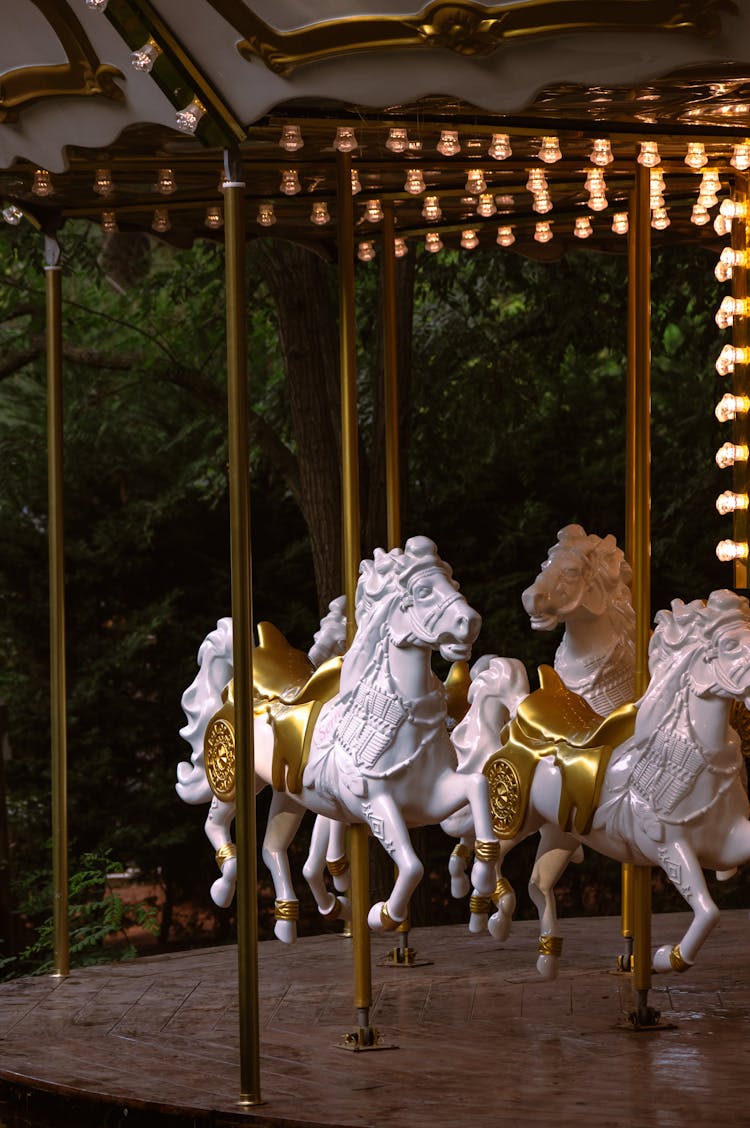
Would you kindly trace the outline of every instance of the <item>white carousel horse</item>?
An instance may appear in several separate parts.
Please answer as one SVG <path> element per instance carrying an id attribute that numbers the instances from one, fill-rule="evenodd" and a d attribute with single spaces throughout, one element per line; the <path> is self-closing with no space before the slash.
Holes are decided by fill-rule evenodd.
<path id="1" fill-rule="evenodd" d="M 518 710 L 504 732 L 500 749 L 493 751 L 497 735 L 475 750 L 489 779 L 495 832 L 503 839 L 502 854 L 533 832 L 541 831 L 541 842 L 528 888 L 540 915 L 541 935 L 537 969 L 546 977 L 555 977 L 561 942 L 553 888 L 581 841 L 619 862 L 660 866 L 691 908 L 694 916 L 680 943 L 658 947 L 652 962 L 657 972 L 682 972 L 692 965 L 720 915 L 707 887 L 702 868 L 727 872 L 750 859 L 750 826 L 739 739 L 729 722 L 732 700 L 750 702 L 750 606 L 745 598 L 728 591 L 716 591 L 704 602 L 673 601 L 671 611 L 659 611 L 649 651 L 650 687 L 637 705 L 622 706 L 603 721 L 548 668 L 541 668 L 542 688 L 518 704 L 504 689 L 504 659 L 493 659 L 494 683 L 486 682 L 485 692 L 506 695 L 505 709 Z M 491 933 L 501 939 L 508 935 L 510 899 L 503 899 L 489 923 Z"/>
<path id="2" fill-rule="evenodd" d="M 397 875 L 389 899 L 371 907 L 367 921 L 375 929 L 393 929 L 406 918 L 411 896 L 423 872 L 412 847 L 407 828 L 438 822 L 469 802 L 479 838 L 472 878 L 482 894 L 493 890 L 499 846 L 491 830 L 487 779 L 480 773 L 460 770 L 446 727 L 446 690 L 432 672 L 430 661 L 433 649 L 450 661 L 467 660 L 479 630 L 481 619 L 469 606 L 431 540 L 415 536 L 402 550 L 376 551 L 373 560 L 362 562 L 355 603 L 357 633 L 345 657 L 325 664 L 305 686 L 287 684 L 276 689 L 256 684 L 255 731 L 256 790 L 273 781 L 275 787 L 263 850 L 276 890 L 276 935 L 287 941 L 295 940 L 297 907 L 286 852 L 306 809 L 345 823 L 366 823 L 396 863 Z M 196 751 L 206 742 L 205 772 L 222 798 L 234 747 L 226 734 L 230 703 L 224 696 L 227 656 L 215 648 L 194 683 L 189 724 L 183 734 Z M 268 646 L 256 647 L 255 664 L 267 669 L 289 668 L 289 654 L 272 654 L 280 636 L 275 631 Z M 330 919 L 341 911 L 341 899 L 322 888 L 319 910 Z M 297 705 L 315 717 L 312 732 L 299 723 Z M 177 771 L 181 779 L 193 774 L 192 766 Z M 301 756 L 303 745 L 310 748 L 306 765 Z"/>
<path id="3" fill-rule="evenodd" d="M 555 654 L 554 667 L 567 687 L 583 697 L 596 712 L 604 716 L 634 698 L 635 644 L 635 618 L 631 595 L 632 572 L 613 536 L 588 535 L 580 525 L 570 524 L 560 530 L 534 583 L 522 593 L 522 602 L 535 630 L 551 631 L 562 624 L 565 628 L 562 640 Z M 468 810 L 455 815 L 443 829 L 460 840 L 449 860 L 452 896 L 462 897 L 470 890 L 465 871 L 473 850 L 473 831 Z M 484 929 L 489 906 L 486 900 L 475 894 L 472 900 L 471 931 L 478 932 Z"/>
<path id="4" fill-rule="evenodd" d="M 210 803 L 205 832 L 215 851 L 221 876 L 213 882 L 210 892 L 213 902 L 224 909 L 232 903 L 236 885 L 236 850 L 230 834 L 237 806 L 234 801 L 219 800 L 213 793 L 205 771 L 202 735 L 208 722 L 215 711 L 210 687 L 217 682 L 227 686 L 233 675 L 233 638 L 231 617 L 219 619 L 216 627 L 203 642 L 198 653 L 199 674 L 183 695 L 181 703 L 188 722 L 179 732 L 193 748 L 190 765 L 184 761 L 178 764 L 176 791 L 184 801 L 191 804 Z M 345 596 L 339 596 L 330 603 L 328 612 L 321 622 L 307 656 L 313 669 L 332 657 L 344 653 L 346 639 Z M 314 837 L 317 847 L 322 830 L 328 830 L 330 849 L 338 849 L 338 853 L 329 855 L 329 864 L 336 884 L 343 892 L 349 885 L 344 873 L 348 869 L 343 846 L 344 827 L 339 831 L 332 826 L 321 829 Z"/>

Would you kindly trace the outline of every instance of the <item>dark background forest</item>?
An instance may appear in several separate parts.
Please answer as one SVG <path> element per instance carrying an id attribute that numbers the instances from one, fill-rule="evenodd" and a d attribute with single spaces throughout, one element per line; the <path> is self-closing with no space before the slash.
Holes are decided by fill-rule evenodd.
<path id="1" fill-rule="evenodd" d="M 159 942 L 163 945 L 231 938 L 233 913 L 212 908 L 207 891 L 217 871 L 203 831 L 204 809 L 184 806 L 174 792 L 176 764 L 190 753 L 179 737 L 181 694 L 194 676 L 197 647 L 219 617 L 230 613 L 229 590 L 223 252 L 209 240 L 180 251 L 140 236 L 102 238 L 99 231 L 72 224 L 63 229 L 65 348 L 65 510 L 71 853 L 73 869 L 93 853 L 137 870 L 145 887 L 159 890 Z M 500 250 L 412 255 L 397 264 L 404 533 L 432 536 L 485 624 L 474 652 L 520 656 L 530 667 L 552 659 L 559 637 L 532 634 L 520 600 L 561 526 L 574 521 L 601 535 L 623 536 L 627 258 L 579 251 L 543 264 Z M 255 619 L 269 619 L 305 651 L 329 600 L 340 592 L 337 268 L 299 247 L 260 238 L 250 243 L 248 300 Z M 0 848 L 6 953 L 25 942 L 49 911 L 49 710 L 44 292 L 40 236 L 23 227 L 0 232 L 0 689 L 6 733 Z M 731 569 L 717 562 L 713 546 L 731 531 L 713 507 L 716 495 L 727 487 L 712 455 L 725 438 L 712 410 L 723 389 L 713 366 L 723 341 L 713 319 L 724 289 L 714 280 L 714 254 L 672 246 L 654 250 L 652 286 L 653 444 L 653 609 L 731 584 Z M 357 267 L 362 529 L 363 555 L 385 541 L 380 267 L 378 260 Z M 564 912 L 616 912 L 620 893 L 615 869 L 591 856 L 561 882 Z M 445 876 L 451 842 L 437 830 L 430 837 L 420 919 L 436 923 L 466 919 L 467 903 L 450 903 Z M 273 897 L 263 875 L 261 933 L 269 933 Z M 521 863 L 511 880 L 522 891 L 527 876 Z M 735 881 L 723 897 L 743 895 Z"/>

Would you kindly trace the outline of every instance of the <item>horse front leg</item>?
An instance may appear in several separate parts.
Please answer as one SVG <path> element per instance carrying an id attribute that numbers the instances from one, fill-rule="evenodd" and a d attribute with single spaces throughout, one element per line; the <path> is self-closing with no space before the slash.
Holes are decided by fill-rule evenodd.
<path id="1" fill-rule="evenodd" d="M 423 874 L 423 865 L 414 851 L 408 830 L 400 810 L 391 796 L 385 792 L 373 797 L 363 812 L 373 834 L 396 864 L 396 879 L 387 901 L 375 902 L 368 914 L 368 925 L 374 930 L 392 931 L 407 917 L 411 898 Z"/>
<path id="2" fill-rule="evenodd" d="M 488 781 L 482 773 L 467 773 L 445 772 L 433 782 L 428 803 L 429 810 L 435 812 L 436 821 L 446 821 L 449 814 L 459 809 L 462 804 L 468 802 L 470 808 L 475 837 L 474 848 L 475 858 L 471 874 L 472 884 L 477 895 L 492 895 L 496 885 L 496 864 L 500 856 L 500 844 L 495 836 L 491 819 Z"/>
<path id="3" fill-rule="evenodd" d="M 345 893 L 349 891 L 351 879 L 349 860 L 346 851 L 346 838 L 347 824 L 336 820 L 329 820 L 329 834 L 326 853 L 326 865 L 332 878 L 335 889 L 339 892 Z"/>
<path id="4" fill-rule="evenodd" d="M 540 924 L 539 951 L 536 968 L 540 975 L 547 979 L 557 978 L 558 961 L 562 948 L 556 905 L 555 888 L 557 882 L 579 847 L 577 840 L 548 823 L 541 828 L 539 845 L 529 884 L 529 893 L 538 911 Z"/>
<path id="5" fill-rule="evenodd" d="M 283 943 L 294 943 L 297 938 L 297 921 L 299 917 L 299 903 L 292 882 L 288 858 L 288 849 L 301 823 L 305 809 L 285 792 L 274 791 L 269 811 L 267 826 L 262 849 L 263 860 L 271 873 L 275 892 L 275 920 L 274 933 Z"/>
<path id="6" fill-rule="evenodd" d="M 351 920 L 351 905 L 347 898 L 341 898 L 330 892 L 327 888 L 324 875 L 325 862 L 330 840 L 334 835 L 333 828 L 342 825 L 322 815 L 318 815 L 314 823 L 308 857 L 303 867 L 303 874 L 314 896 L 318 910 L 327 925 L 338 919 Z"/>
<path id="7" fill-rule="evenodd" d="M 665 945 L 658 948 L 653 959 L 653 970 L 660 973 L 685 972 L 695 961 L 700 949 L 719 920 L 720 912 L 709 892 L 701 866 L 695 854 L 685 841 L 679 840 L 658 849 L 658 860 L 665 873 L 693 911 L 693 920 L 679 943 L 673 946 Z"/>
<path id="8" fill-rule="evenodd" d="M 211 898 L 218 907 L 227 908 L 231 903 L 235 892 L 237 867 L 236 848 L 231 836 L 231 826 L 236 810 L 236 803 L 222 802 L 213 795 L 204 829 L 215 851 L 216 861 L 222 875 L 214 881 L 210 889 Z"/>

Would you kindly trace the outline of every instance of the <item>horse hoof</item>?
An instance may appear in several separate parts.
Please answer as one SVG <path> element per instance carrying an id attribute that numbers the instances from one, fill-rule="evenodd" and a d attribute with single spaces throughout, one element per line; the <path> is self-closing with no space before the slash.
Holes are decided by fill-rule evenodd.
<path id="1" fill-rule="evenodd" d="M 738 867 L 733 867 L 726 870 L 716 870 L 716 877 L 719 882 L 727 881 L 728 880 L 735 876 L 738 871 Z"/>
<path id="2" fill-rule="evenodd" d="M 292 944 L 296 942 L 297 938 L 297 929 L 295 921 L 287 920 L 276 920 L 274 927 L 274 933 L 277 939 L 286 944 Z"/>
<path id="3" fill-rule="evenodd" d="M 558 970 L 558 962 L 557 957 L 547 954 L 540 954 L 537 959 L 536 966 L 537 971 L 541 977 L 547 980 L 553 980 L 557 978 Z"/>
<path id="4" fill-rule="evenodd" d="M 458 876 L 451 877 L 451 896 L 456 899 L 462 898 L 470 892 L 471 888 L 471 884 L 466 874 L 463 873 Z"/>
<path id="5" fill-rule="evenodd" d="M 484 932 L 488 925 L 488 918 L 486 913 L 479 913 L 473 912 L 470 914 L 469 925 L 469 932 L 472 934 L 479 934 Z"/>
<path id="6" fill-rule="evenodd" d="M 383 931 L 384 927 L 381 915 L 381 911 L 385 905 L 385 902 L 381 901 L 373 904 L 369 911 L 367 920 L 369 928 L 374 931 Z"/>
<path id="7" fill-rule="evenodd" d="M 655 973 L 664 973 L 683 972 L 688 970 L 693 965 L 684 959 L 680 950 L 679 945 L 672 947 L 665 945 L 658 948 L 654 954 L 652 966 Z"/>
<path id="8" fill-rule="evenodd" d="M 236 881 L 235 882 L 236 865 L 232 867 L 230 874 L 223 872 L 221 876 L 213 882 L 210 890 L 210 894 L 213 901 L 218 907 L 227 908 L 230 906 L 234 896 Z M 229 861 L 225 865 L 225 872 L 229 867 Z"/>
<path id="9" fill-rule="evenodd" d="M 491 936 L 497 941 L 504 942 L 508 937 L 510 932 L 512 921 L 512 917 L 501 910 L 489 917 L 488 926 L 488 930 Z"/>

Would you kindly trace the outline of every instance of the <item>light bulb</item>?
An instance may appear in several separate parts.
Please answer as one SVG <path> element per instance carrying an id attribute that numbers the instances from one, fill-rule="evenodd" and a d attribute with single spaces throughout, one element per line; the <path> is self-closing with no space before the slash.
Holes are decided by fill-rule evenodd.
<path id="1" fill-rule="evenodd" d="M 34 174 L 31 190 L 34 195 L 41 197 L 45 197 L 53 193 L 53 188 L 49 172 L 43 169 L 37 169 Z"/>
<path id="2" fill-rule="evenodd" d="M 719 210 L 719 214 L 730 220 L 736 218 L 745 218 L 747 214 L 747 207 L 746 203 L 729 198 L 725 198 L 722 202 Z"/>
<path id="3" fill-rule="evenodd" d="M 746 142 L 733 145 L 732 157 L 730 159 L 730 164 L 739 171 L 746 171 L 750 166 L 750 144 Z"/>
<path id="4" fill-rule="evenodd" d="M 423 208 L 421 213 L 424 219 L 430 222 L 437 222 L 442 216 L 442 210 L 439 205 L 439 196 L 431 195 L 425 197 Z"/>
<path id="5" fill-rule="evenodd" d="M 158 174 L 156 188 L 160 194 L 169 195 L 175 192 L 177 187 L 173 173 L 170 168 L 163 168 L 158 170 Z"/>
<path id="6" fill-rule="evenodd" d="M 718 172 L 715 168 L 710 169 L 705 169 L 702 174 L 701 186 L 700 191 L 704 191 L 708 192 L 717 193 L 721 190 L 721 184 Z"/>
<path id="7" fill-rule="evenodd" d="M 664 230 L 670 225 L 670 221 L 666 207 L 659 207 L 654 209 L 651 222 L 651 226 L 657 230 Z"/>
<path id="8" fill-rule="evenodd" d="M 499 226 L 497 232 L 497 237 L 496 241 L 500 246 L 505 247 L 512 245 L 515 241 L 515 237 L 511 226 Z"/>
<path id="9" fill-rule="evenodd" d="M 592 143 L 592 148 L 589 159 L 592 164 L 599 166 L 605 166 L 614 160 L 611 149 L 611 142 L 607 139 L 595 139 Z"/>
<path id="10" fill-rule="evenodd" d="M 535 195 L 532 207 L 534 211 L 540 214 L 545 214 L 551 210 L 553 206 L 549 192 L 540 192 Z"/>
<path id="11" fill-rule="evenodd" d="M 217 205 L 209 205 L 206 210 L 204 222 L 206 227 L 213 230 L 219 229 L 223 227 L 223 217 L 222 208 Z"/>
<path id="12" fill-rule="evenodd" d="M 548 183 L 543 170 L 535 168 L 530 170 L 528 179 L 526 183 L 526 189 L 533 194 L 548 191 Z"/>
<path id="13" fill-rule="evenodd" d="M 707 164 L 708 158 L 705 151 L 705 145 L 701 142 L 688 142 L 686 155 L 684 159 L 684 163 L 693 169 L 698 170 Z"/>
<path id="14" fill-rule="evenodd" d="M 358 245 L 357 256 L 360 261 L 367 262 L 374 260 L 376 254 L 374 244 L 369 241 L 361 241 Z"/>
<path id="15" fill-rule="evenodd" d="M 690 219 L 693 224 L 700 226 L 707 224 L 710 220 L 710 215 L 707 209 L 702 205 L 697 203 L 693 205 Z"/>
<path id="16" fill-rule="evenodd" d="M 461 237 L 461 245 L 464 249 L 471 250 L 475 249 L 479 242 L 476 230 L 472 229 L 467 229 L 462 232 Z"/>
<path id="17" fill-rule="evenodd" d="M 715 460 L 720 469 L 728 469 L 733 467 L 736 462 L 746 462 L 748 458 L 748 447 L 744 444 L 734 444 L 726 441 L 716 453 Z"/>
<path id="18" fill-rule="evenodd" d="M 269 227 L 277 222 L 273 203 L 259 203 L 256 221 L 260 226 Z"/>
<path id="19" fill-rule="evenodd" d="M 721 282 L 725 282 L 731 280 L 733 272 L 732 265 L 724 262 L 720 259 L 715 268 L 714 271 L 716 279 Z"/>
<path id="20" fill-rule="evenodd" d="M 311 206 L 310 221 L 314 224 L 320 226 L 330 223 L 330 216 L 328 210 L 328 206 L 326 201 L 314 201 Z"/>
<path id="21" fill-rule="evenodd" d="M 14 226 L 19 225 L 23 216 L 23 212 L 15 204 L 11 204 L 2 210 L 2 217 L 5 223 Z"/>
<path id="22" fill-rule="evenodd" d="M 479 195 L 485 192 L 487 187 L 485 179 L 481 170 L 477 169 L 468 170 L 465 191 L 473 195 Z"/>
<path id="23" fill-rule="evenodd" d="M 407 129 L 400 127 L 394 127 L 389 130 L 388 138 L 385 143 L 385 147 L 390 151 L 396 153 L 401 153 L 407 150 L 409 144 L 408 133 Z"/>
<path id="24" fill-rule="evenodd" d="M 700 191 L 698 197 L 698 203 L 702 206 L 708 209 L 713 207 L 718 203 L 718 199 L 717 195 L 713 193 Z"/>
<path id="25" fill-rule="evenodd" d="M 333 148 L 341 152 L 351 152 L 359 146 L 353 128 L 349 126 L 338 126 L 335 137 L 332 143 Z"/>
<path id="26" fill-rule="evenodd" d="M 722 397 L 715 409 L 715 413 L 717 420 L 721 423 L 726 423 L 732 421 L 739 415 L 746 414 L 750 405 L 750 398 L 744 394 L 737 395 L 727 392 Z"/>
<path id="27" fill-rule="evenodd" d="M 191 101 L 185 108 L 177 113 L 175 117 L 176 128 L 180 131 L 187 134 L 194 134 L 200 121 L 206 115 L 206 109 L 197 98 Z"/>
<path id="28" fill-rule="evenodd" d="M 608 199 L 605 193 L 600 191 L 591 193 L 587 202 L 587 206 L 594 211 L 601 211 L 606 209 L 608 205 Z"/>
<path id="29" fill-rule="evenodd" d="M 353 196 L 362 191 L 362 187 L 357 169 L 351 169 L 351 190 Z"/>
<path id="30" fill-rule="evenodd" d="M 739 542 L 727 539 L 718 543 L 716 547 L 716 555 L 721 562 L 728 563 L 738 559 L 746 559 L 748 555 L 748 546 L 747 542 Z"/>
<path id="31" fill-rule="evenodd" d="M 456 155 L 461 149 L 458 132 L 456 131 L 442 130 L 436 149 L 444 156 L 449 157 Z"/>
<path id="32" fill-rule="evenodd" d="M 97 194 L 106 197 L 113 193 L 114 186 L 110 170 L 106 169 L 96 169 L 93 187 L 93 191 Z"/>
<path id="33" fill-rule="evenodd" d="M 715 503 L 717 511 L 723 516 L 727 516 L 738 510 L 747 510 L 749 499 L 747 493 L 738 493 L 730 490 L 726 490 L 718 496 Z"/>
<path id="34" fill-rule="evenodd" d="M 716 323 L 719 328 L 724 330 L 732 326 L 735 317 L 746 316 L 748 309 L 748 304 L 746 299 L 737 299 L 730 295 L 725 295 L 715 316 Z"/>
<path id="35" fill-rule="evenodd" d="M 364 217 L 368 221 L 373 223 L 381 221 L 383 218 L 383 212 L 380 200 L 378 199 L 368 200 L 365 206 Z"/>
<path id="36" fill-rule="evenodd" d="M 542 140 L 538 153 L 538 158 L 546 163 L 554 163 L 560 160 L 562 156 L 557 136 L 545 136 Z"/>
<path id="37" fill-rule="evenodd" d="M 293 169 L 282 170 L 279 189 L 284 195 L 291 196 L 297 194 L 302 190 L 297 171 Z"/>
<path id="38" fill-rule="evenodd" d="M 534 239 L 541 243 L 545 243 L 549 241 L 553 238 L 553 235 L 549 221 L 537 222 L 535 226 Z"/>
<path id="39" fill-rule="evenodd" d="M 495 160 L 503 160 L 509 158 L 512 154 L 509 135 L 503 134 L 493 134 L 488 150 L 488 155 Z"/>
<path id="40" fill-rule="evenodd" d="M 718 214 L 714 220 L 713 226 L 717 235 L 721 236 L 725 236 L 731 233 L 731 225 L 732 221 L 722 214 Z"/>
<path id="41" fill-rule="evenodd" d="M 401 237 L 396 237 L 394 240 L 394 253 L 395 257 L 400 258 L 404 257 L 408 252 L 408 246 L 405 239 Z"/>
<path id="42" fill-rule="evenodd" d="M 160 234 L 168 232 L 171 228 L 171 224 L 168 213 L 167 208 L 156 208 L 154 212 L 152 224 L 152 230 Z"/>
<path id="43" fill-rule="evenodd" d="M 418 195 L 425 191 L 426 187 L 421 169 L 407 169 L 404 187 L 405 191 L 412 195 Z"/>
<path id="44" fill-rule="evenodd" d="M 726 376 L 734 372 L 736 365 L 747 363 L 748 357 L 750 350 L 742 347 L 736 347 L 730 344 L 725 344 L 715 364 L 716 370 L 720 376 Z"/>
<path id="45" fill-rule="evenodd" d="M 301 126 L 294 124 L 285 124 L 282 128 L 282 132 L 279 141 L 279 147 L 288 152 L 296 152 L 304 146 L 304 141 L 301 134 Z"/>
<path id="46" fill-rule="evenodd" d="M 492 193 L 484 193 L 480 195 L 476 211 L 478 215 L 484 218 L 489 218 L 497 212 L 497 208 Z"/>
<path id="47" fill-rule="evenodd" d="M 629 226 L 628 215 L 626 212 L 620 212 L 613 215 L 612 224 L 612 231 L 617 234 L 627 234 Z"/>
<path id="48" fill-rule="evenodd" d="M 425 251 L 432 253 L 436 253 L 442 249 L 444 245 L 438 232 L 428 232 L 425 236 Z"/>
<path id="49" fill-rule="evenodd" d="M 134 69 L 143 73 L 150 73 L 155 62 L 162 52 L 160 47 L 153 39 L 149 38 L 149 40 L 140 48 L 134 51 L 130 57 L 130 62 Z"/>
<path id="50" fill-rule="evenodd" d="M 102 231 L 106 233 L 113 233 L 119 231 L 115 211 L 107 210 L 101 213 L 101 223 Z"/>
<path id="51" fill-rule="evenodd" d="M 596 168 L 588 170 L 584 186 L 589 193 L 603 191 L 606 189 L 606 184 L 604 171 L 600 168 Z"/>
<path id="52" fill-rule="evenodd" d="M 85 0 L 86 7 L 92 11 L 103 12 L 107 6 L 108 0 Z"/>
<path id="53" fill-rule="evenodd" d="M 593 231 L 589 217 L 576 217 L 573 234 L 577 237 L 583 239 L 587 238 L 592 235 Z"/>
<path id="54" fill-rule="evenodd" d="M 661 160 L 657 142 L 653 141 L 640 141 L 640 151 L 637 158 L 638 163 L 650 168 L 659 164 Z"/>

